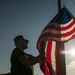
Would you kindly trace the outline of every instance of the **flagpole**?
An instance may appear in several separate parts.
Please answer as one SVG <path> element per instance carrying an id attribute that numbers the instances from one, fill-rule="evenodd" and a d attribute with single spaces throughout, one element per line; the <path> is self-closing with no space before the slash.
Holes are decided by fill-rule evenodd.
<path id="1" fill-rule="evenodd" d="M 65 54 L 61 54 L 60 54 L 62 65 L 63 65 L 62 68 L 63 68 L 62 71 L 63 74 L 61 75 L 66 75 L 66 69 L 65 58 Z M 59 47 L 60 53 L 61 53 L 61 51 L 65 51 L 64 44 L 63 42 L 60 42 L 60 46 Z M 58 13 L 61 9 L 61 0 L 58 0 Z"/>
<path id="2" fill-rule="evenodd" d="M 58 13 L 61 9 L 61 0 L 58 0 Z"/>

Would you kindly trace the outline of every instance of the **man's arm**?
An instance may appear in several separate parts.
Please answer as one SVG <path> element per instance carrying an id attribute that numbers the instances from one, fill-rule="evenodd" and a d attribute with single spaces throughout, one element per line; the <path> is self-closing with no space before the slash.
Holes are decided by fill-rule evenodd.
<path id="1" fill-rule="evenodd" d="M 44 54 L 40 54 L 36 57 L 34 57 L 34 56 L 30 58 L 31 59 L 24 57 L 26 56 L 22 56 L 18 58 L 19 62 L 21 63 L 28 68 L 36 64 L 37 63 L 41 62 L 40 61 L 44 56 Z"/>
<path id="2" fill-rule="evenodd" d="M 18 59 L 24 66 L 29 67 L 30 67 L 36 64 L 37 62 L 38 64 L 45 55 L 45 41 L 43 41 L 40 43 L 40 47 L 39 54 L 37 57 L 31 57 L 30 59 L 25 57 L 26 56 L 22 56 Z"/>

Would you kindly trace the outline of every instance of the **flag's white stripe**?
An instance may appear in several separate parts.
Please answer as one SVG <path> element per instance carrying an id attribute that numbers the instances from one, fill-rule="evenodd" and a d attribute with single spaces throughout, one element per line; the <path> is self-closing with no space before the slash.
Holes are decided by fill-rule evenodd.
<path id="1" fill-rule="evenodd" d="M 75 31 L 74 33 L 70 35 L 65 37 L 61 37 L 61 39 L 62 41 L 71 39 L 72 36 L 75 35 Z"/>
<path id="2" fill-rule="evenodd" d="M 44 31 L 43 31 L 41 35 L 45 34 L 46 33 L 50 33 L 48 32 L 55 34 L 63 34 L 67 33 L 71 31 L 75 28 L 75 24 L 73 25 L 69 28 L 65 30 L 60 30 L 48 29 Z M 65 23 L 65 25 L 66 25 L 66 24 Z M 68 23 L 68 25 L 69 25 L 69 24 Z M 61 26 L 61 25 L 60 24 L 60 26 Z M 63 26 L 64 26 L 64 25 L 63 24 Z"/>
<path id="3" fill-rule="evenodd" d="M 75 23 L 73 26 L 68 29 L 64 30 L 58 30 L 48 29 L 43 32 L 42 35 L 50 32 L 50 33 L 57 34 L 63 34 L 67 33 L 71 31 L 75 28 Z"/>
<path id="4" fill-rule="evenodd" d="M 66 27 L 74 21 L 73 17 L 70 21 L 64 24 L 60 24 L 62 25 L 60 26 L 61 25 L 55 22 L 53 22 L 46 26 L 46 27 L 52 25 L 52 26 L 61 27 Z"/>
<path id="5" fill-rule="evenodd" d="M 48 41 L 46 42 L 45 51 L 45 56 L 46 58 L 47 50 Z M 49 69 L 46 63 L 47 62 L 43 62 L 45 63 L 45 66 L 47 69 L 49 73 Z"/>
<path id="6" fill-rule="evenodd" d="M 45 56 L 46 58 L 47 50 L 48 41 L 46 42 L 45 51 Z"/>
<path id="7" fill-rule="evenodd" d="M 51 56 L 52 67 L 54 71 L 55 73 L 56 71 L 56 66 L 55 55 L 56 46 L 56 42 L 54 41 L 52 41 L 52 45 Z"/>
<path id="8" fill-rule="evenodd" d="M 61 24 L 61 27 L 66 27 L 71 24 L 74 20 L 73 17 L 70 21 L 64 24 Z"/>
<path id="9" fill-rule="evenodd" d="M 52 40 L 54 39 L 56 41 L 66 41 L 70 39 L 71 39 L 72 36 L 75 35 L 75 31 L 74 33 L 68 36 L 64 37 L 59 37 L 61 38 L 56 37 L 52 37 L 50 36 L 46 37 L 46 36 L 43 38 L 39 40 L 45 40 L 45 41 L 53 39 Z"/>
<path id="10" fill-rule="evenodd" d="M 72 26 L 72 27 L 65 30 L 61 31 L 61 34 L 64 34 L 70 32 L 75 28 L 75 24 L 73 25 Z"/>

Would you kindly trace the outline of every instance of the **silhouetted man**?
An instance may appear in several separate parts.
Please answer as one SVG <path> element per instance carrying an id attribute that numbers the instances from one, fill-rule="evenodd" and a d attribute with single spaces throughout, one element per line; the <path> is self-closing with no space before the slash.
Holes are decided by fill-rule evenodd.
<path id="1" fill-rule="evenodd" d="M 22 35 L 17 35 L 19 36 L 16 36 L 14 40 L 16 48 L 14 49 L 11 55 L 11 75 L 33 75 L 33 65 L 36 65 L 34 64 L 39 63 L 39 61 L 43 58 L 45 53 L 44 52 L 43 50 L 40 50 L 40 54 L 36 57 L 33 56 L 24 52 L 24 50 L 28 48 L 28 44 L 29 40 L 24 39 Z M 42 48 L 40 49 L 45 49 L 43 48 Z"/>

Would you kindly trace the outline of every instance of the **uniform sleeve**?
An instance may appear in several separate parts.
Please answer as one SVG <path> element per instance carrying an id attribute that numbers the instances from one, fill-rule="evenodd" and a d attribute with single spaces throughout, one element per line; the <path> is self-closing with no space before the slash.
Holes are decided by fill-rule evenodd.
<path id="1" fill-rule="evenodd" d="M 26 59 L 28 58 L 24 55 L 20 55 L 18 58 L 18 59 L 21 63 L 24 59 Z"/>
<path id="2" fill-rule="evenodd" d="M 25 59 L 27 59 L 27 56 L 26 58 L 25 53 L 19 50 L 17 52 L 17 59 L 21 62 Z"/>

